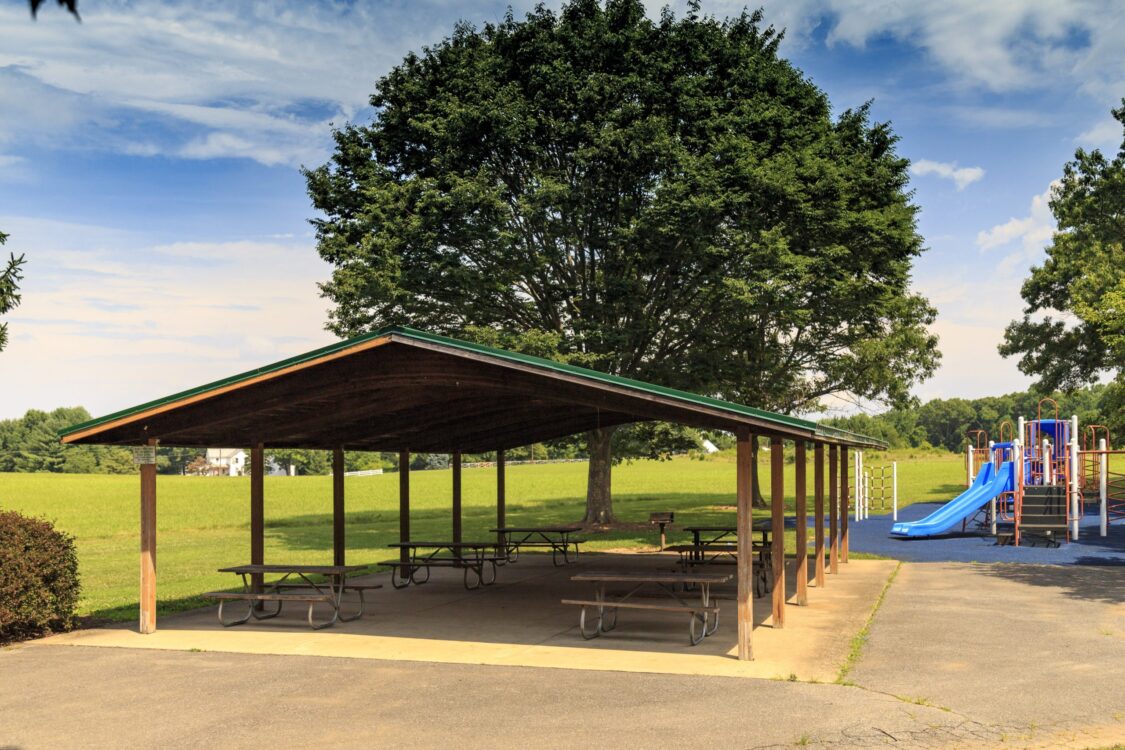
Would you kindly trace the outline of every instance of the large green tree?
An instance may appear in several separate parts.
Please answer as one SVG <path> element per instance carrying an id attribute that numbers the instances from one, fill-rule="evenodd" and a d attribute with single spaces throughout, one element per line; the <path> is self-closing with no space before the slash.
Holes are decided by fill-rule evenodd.
<path id="1" fill-rule="evenodd" d="M 1023 319 L 1008 324 L 1000 351 L 1004 356 L 1019 356 L 1020 371 L 1037 377 L 1041 390 L 1070 389 L 1095 381 L 1110 371 L 1116 374 L 1113 386 L 1120 404 L 1125 370 L 1125 136 L 1117 155 L 1111 159 L 1098 150 L 1077 150 L 1074 159 L 1064 166 L 1062 178 L 1051 193 L 1050 207 L 1058 225 L 1043 264 L 1033 268 L 1021 291 L 1026 304 Z M 1125 127 L 1125 98 L 1112 115 Z"/>
<path id="2" fill-rule="evenodd" d="M 0 315 L 4 315 L 14 309 L 20 302 L 21 298 L 18 284 L 22 277 L 22 267 L 25 261 L 23 255 L 17 257 L 12 253 L 7 262 L 0 269 Z M 8 328 L 7 323 L 0 323 L 0 352 L 4 349 L 8 341 Z M 7 234 L 0 232 L 0 245 L 4 245 L 8 238 Z"/>
<path id="3" fill-rule="evenodd" d="M 322 292 L 334 302 L 329 329 L 345 336 L 396 322 L 488 341 L 609 372 L 747 400 L 786 411 L 808 408 L 825 395 L 841 392 L 902 400 L 912 380 L 931 371 L 936 361 L 935 342 L 923 329 L 934 312 L 908 289 L 910 263 L 921 250 L 907 188 L 907 162 L 896 156 L 890 128 L 869 123 L 866 108 L 833 118 L 826 95 L 778 54 L 779 33 L 762 25 L 761 12 L 724 20 L 702 16 L 694 3 L 685 17 L 648 19 L 639 0 L 573 0 L 557 14 L 543 7 L 478 30 L 462 23 L 448 39 L 407 58 L 376 84 L 373 122 L 339 128 L 331 162 L 306 173 L 310 195 L 323 216 L 315 220 L 320 255 L 335 267 Z M 590 432 L 587 521 L 610 519 L 611 429 Z"/>

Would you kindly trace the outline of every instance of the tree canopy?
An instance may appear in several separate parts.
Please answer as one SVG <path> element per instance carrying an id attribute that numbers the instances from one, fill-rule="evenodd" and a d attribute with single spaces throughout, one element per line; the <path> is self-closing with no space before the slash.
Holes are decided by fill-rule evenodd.
<path id="1" fill-rule="evenodd" d="M 953 451 L 961 451 L 967 443 L 969 430 L 986 430 L 990 439 L 999 440 L 1001 423 L 1008 422 L 1014 427 L 1021 416 L 1029 420 L 1036 418 L 1039 401 L 1045 396 L 1051 396 L 1059 405 L 1060 417 L 1078 415 L 1083 434 L 1087 425 L 1096 424 L 1108 426 L 1114 440 L 1125 440 L 1125 413 L 1115 406 L 1112 389 L 1103 385 L 1094 385 L 1067 393 L 1027 391 L 970 399 L 934 399 L 918 406 L 891 410 L 873 416 L 864 414 L 826 420 L 828 424 L 883 439 L 893 448 L 932 446 Z M 1051 409 L 1044 418 L 1053 418 L 1055 412 Z"/>
<path id="2" fill-rule="evenodd" d="M 335 267 L 322 292 L 333 302 L 329 328 L 347 336 L 389 324 L 405 324 L 497 344 L 617 374 L 729 397 L 786 412 L 811 408 L 822 396 L 843 393 L 904 403 L 911 384 L 937 366 L 936 340 L 925 330 L 935 311 L 909 289 L 910 266 L 922 249 L 908 187 L 907 161 L 897 155 L 890 126 L 871 123 L 867 106 L 833 118 L 827 96 L 778 54 L 779 32 L 763 26 L 761 11 L 724 20 L 702 16 L 696 3 L 682 19 L 666 10 L 653 21 L 638 0 L 573 0 L 556 13 L 543 7 L 478 29 L 461 23 L 449 38 L 408 57 L 376 84 L 373 122 L 341 127 L 330 163 L 306 172 L 321 256 Z M 596 430 L 589 436 L 591 469 L 587 519 L 609 518 L 609 430 Z"/>
<path id="3" fill-rule="evenodd" d="M 1064 166 L 1062 177 L 1051 193 L 1050 207 L 1058 225 L 1043 264 L 1033 268 L 1021 291 L 1026 304 L 1023 319 L 1008 324 L 1000 351 L 1004 356 L 1019 356 L 1020 371 L 1037 377 L 1040 389 L 1071 389 L 1097 380 L 1111 370 L 1116 374 L 1115 390 L 1121 392 L 1125 361 L 1125 135 L 1117 155 L 1111 159 L 1098 150 L 1077 149 L 1074 159 Z M 1112 115 L 1125 127 L 1125 98 Z"/>

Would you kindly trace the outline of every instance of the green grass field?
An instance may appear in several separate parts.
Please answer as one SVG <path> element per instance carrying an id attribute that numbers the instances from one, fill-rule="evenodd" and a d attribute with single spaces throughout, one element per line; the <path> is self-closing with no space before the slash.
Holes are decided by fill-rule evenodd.
<path id="1" fill-rule="evenodd" d="M 132 619 L 137 613 L 139 482 L 136 476 L 40 474 L 0 474 L 0 507 L 47 518 L 77 538 L 83 592 L 78 614 L 110 619 Z M 165 613 L 205 604 L 197 594 L 234 585 L 233 575 L 216 573 L 218 567 L 249 562 L 249 479 L 161 476 L 158 480 L 158 611 Z M 656 536 L 646 524 L 650 511 L 675 510 L 677 526 L 734 522 L 735 467 L 731 455 L 719 454 L 700 461 L 681 456 L 669 461 L 635 461 L 615 466 L 612 480 L 618 521 L 643 525 L 634 529 L 589 536 L 591 549 L 651 546 Z M 321 476 L 265 478 L 265 560 L 293 563 L 325 563 L 331 556 L 331 478 Z M 507 474 L 508 522 L 514 524 L 565 523 L 581 518 L 584 506 L 586 463 L 510 466 Z M 398 538 L 398 478 L 396 474 L 346 479 L 348 563 L 369 564 L 391 559 L 397 554 L 385 546 Z M 900 504 L 947 500 L 964 488 L 964 461 L 956 454 L 867 454 L 867 466 L 898 460 Z M 450 471 L 412 472 L 412 536 L 449 538 Z M 467 469 L 462 473 L 465 539 L 483 538 L 495 522 L 495 470 Z M 786 466 L 787 508 L 792 513 L 793 464 Z M 769 488 L 769 467 L 761 463 L 761 487 Z M 685 534 L 672 532 L 671 540 L 687 539 Z M 787 548 L 795 544 L 789 531 Z"/>

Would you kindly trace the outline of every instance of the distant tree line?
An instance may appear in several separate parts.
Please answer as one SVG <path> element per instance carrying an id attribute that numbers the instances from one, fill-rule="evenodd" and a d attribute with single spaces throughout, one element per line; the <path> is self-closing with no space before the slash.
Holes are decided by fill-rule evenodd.
<path id="1" fill-rule="evenodd" d="M 862 414 L 826 420 L 827 424 L 882 439 L 895 448 L 923 448 L 932 446 L 960 452 L 967 444 L 969 430 L 986 429 L 990 439 L 999 440 L 1000 424 L 1007 420 L 1015 426 L 1020 415 L 1030 420 L 1036 418 L 1038 403 L 1045 395 L 1030 391 L 975 399 L 934 399 L 915 408 L 891 410 L 877 415 Z M 1112 388 L 1098 384 L 1067 393 L 1056 392 L 1048 395 L 1059 403 L 1061 418 L 1077 414 L 1081 425 L 1100 424 L 1109 426 L 1112 435 L 1125 438 L 1125 415 L 1115 408 Z M 1053 406 L 1050 413 L 1044 413 L 1045 418 L 1054 416 Z"/>
<path id="2" fill-rule="evenodd" d="M 0 472 L 35 472 L 101 474 L 128 474 L 136 471 L 130 448 L 110 446 L 65 445 L 60 442 L 58 431 L 92 418 L 84 407 L 61 407 L 49 412 L 33 409 L 20 418 L 0 420 Z M 646 425 L 622 431 L 619 439 L 645 446 L 645 450 L 623 444 L 623 454 L 665 457 L 676 450 L 695 446 L 698 440 L 691 431 L 683 431 L 666 426 Z M 298 475 L 328 475 L 331 471 L 331 452 L 322 450 L 272 449 L 266 448 L 266 462 L 287 469 L 292 466 Z M 506 454 L 509 461 L 586 457 L 584 441 L 573 439 L 534 444 L 510 450 Z M 204 448 L 159 447 L 157 453 L 158 473 L 175 475 L 197 473 L 206 465 Z M 380 468 L 397 472 L 399 453 L 345 451 L 345 471 L 356 471 Z M 411 469 L 418 470 L 449 468 L 448 454 L 411 454 Z M 466 454 L 462 460 L 470 462 L 495 460 L 495 452 L 480 454 Z M 657 444 L 665 446 L 661 451 L 650 447 Z"/>

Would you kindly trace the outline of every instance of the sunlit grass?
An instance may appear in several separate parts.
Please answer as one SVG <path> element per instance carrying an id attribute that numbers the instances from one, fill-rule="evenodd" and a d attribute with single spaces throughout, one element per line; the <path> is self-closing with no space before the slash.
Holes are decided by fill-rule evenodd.
<path id="1" fill-rule="evenodd" d="M 83 590 L 78 613 L 120 619 L 135 617 L 137 599 L 139 490 L 136 476 L 33 474 L 0 474 L 0 507 L 47 518 L 77 538 Z M 249 479 L 160 476 L 158 480 L 158 556 L 160 612 L 168 612 L 200 604 L 198 593 L 235 584 L 232 576 L 215 572 L 220 567 L 249 561 Z M 735 467 L 732 456 L 722 454 L 700 461 L 681 456 L 670 461 L 629 461 L 614 468 L 613 489 L 617 519 L 636 528 L 588 535 L 590 549 L 654 546 L 657 536 L 647 524 L 649 512 L 675 510 L 677 526 L 734 523 Z M 331 556 L 331 478 L 319 477 L 267 477 L 265 481 L 265 561 L 324 564 Z M 510 466 L 507 475 L 507 519 L 510 524 L 552 524 L 573 522 L 583 515 L 587 465 L 582 463 Z M 398 539 L 398 474 L 350 478 L 346 482 L 348 563 L 369 564 L 391 559 L 396 553 L 385 546 Z M 868 453 L 867 465 L 898 459 L 900 505 L 950 499 L 964 487 L 964 467 L 960 456 L 898 453 L 882 458 Z M 450 537 L 450 470 L 412 473 L 412 537 Z M 466 468 L 463 473 L 464 538 L 486 538 L 495 524 L 495 470 Z M 793 464 L 786 465 L 787 512 L 793 513 Z M 769 492 L 768 453 L 761 462 L 761 486 Z M 686 540 L 687 534 L 672 528 L 669 543 Z M 793 530 L 786 533 L 788 550 L 793 548 Z M 811 511 L 811 465 L 808 472 Z"/>

